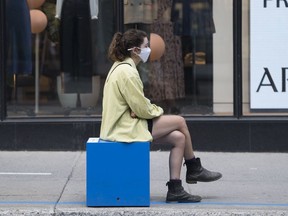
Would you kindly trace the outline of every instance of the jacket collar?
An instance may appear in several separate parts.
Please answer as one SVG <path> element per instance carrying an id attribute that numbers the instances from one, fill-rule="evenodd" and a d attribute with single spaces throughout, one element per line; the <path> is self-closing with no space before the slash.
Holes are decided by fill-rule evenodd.
<path id="1" fill-rule="evenodd" d="M 128 57 L 123 61 L 118 63 L 120 64 L 121 63 L 127 63 L 131 65 L 132 67 L 136 69 L 136 67 L 135 63 L 132 58 Z"/>

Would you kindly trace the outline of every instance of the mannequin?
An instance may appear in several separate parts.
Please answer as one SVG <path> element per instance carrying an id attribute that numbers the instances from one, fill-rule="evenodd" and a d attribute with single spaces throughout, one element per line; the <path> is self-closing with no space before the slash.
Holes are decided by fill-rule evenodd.
<path id="1" fill-rule="evenodd" d="M 91 44 L 92 46 L 91 29 L 91 19 L 98 19 L 98 0 L 57 0 L 56 5 L 56 18 L 60 19 L 60 44 L 61 66 L 61 77 L 57 78 L 61 88 L 59 89 L 59 84 L 57 84 L 58 88 L 59 99 L 63 106 L 74 107 L 80 106 L 85 107 L 95 106 L 95 94 L 99 94 L 99 92 L 93 92 L 95 89 L 95 85 L 99 85 L 100 79 L 93 77 L 92 56 L 92 51 Z M 69 99 L 65 100 L 65 93 L 68 93 L 67 98 L 69 97 Z"/>
<path id="2" fill-rule="evenodd" d="M 6 27 L 7 51 L 7 80 L 8 86 L 7 84 L 8 91 L 6 91 L 11 93 L 14 87 L 14 95 L 16 99 L 17 94 L 16 90 L 17 84 L 17 75 L 20 74 L 28 75 L 32 73 L 32 47 L 31 28 L 30 15 L 28 6 L 26 0 L 6 0 L 6 17 L 7 23 Z M 8 100 L 12 99 L 11 94 L 7 94 Z"/>

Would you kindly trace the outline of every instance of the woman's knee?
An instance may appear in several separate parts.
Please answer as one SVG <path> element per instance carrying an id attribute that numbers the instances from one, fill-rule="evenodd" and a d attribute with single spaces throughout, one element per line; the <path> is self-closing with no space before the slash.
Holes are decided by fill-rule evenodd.
<path id="1" fill-rule="evenodd" d="M 187 128 L 186 120 L 181 116 L 178 116 L 177 119 L 177 123 L 180 129 L 181 128 Z"/>
<path id="2" fill-rule="evenodd" d="M 172 142 L 174 147 L 179 147 L 184 148 L 185 146 L 185 135 L 181 132 L 176 130 L 176 131 L 171 132 L 170 134 L 171 142 Z"/>

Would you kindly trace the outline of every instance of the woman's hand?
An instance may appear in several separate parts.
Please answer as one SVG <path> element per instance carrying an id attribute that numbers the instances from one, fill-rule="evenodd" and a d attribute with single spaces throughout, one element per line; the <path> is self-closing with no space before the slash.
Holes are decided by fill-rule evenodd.
<path id="1" fill-rule="evenodd" d="M 132 118 L 137 118 L 137 115 L 132 111 L 131 110 L 130 115 Z"/>

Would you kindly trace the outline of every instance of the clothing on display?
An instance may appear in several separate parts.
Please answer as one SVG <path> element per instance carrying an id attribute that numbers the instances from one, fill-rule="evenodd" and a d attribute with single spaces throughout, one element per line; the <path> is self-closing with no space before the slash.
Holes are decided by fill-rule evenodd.
<path id="1" fill-rule="evenodd" d="M 89 0 L 64 0 L 61 12 L 60 29 L 60 44 L 61 66 L 61 70 L 64 74 L 64 93 L 71 93 L 75 92 L 82 93 L 87 93 L 92 91 L 92 77 L 93 73 L 92 68 L 92 50 L 91 46 L 92 42 L 91 35 L 91 26 L 90 5 Z"/>
<path id="2" fill-rule="evenodd" d="M 111 66 L 111 61 L 107 57 L 107 51 L 112 40 L 113 36 L 117 29 L 117 21 L 116 10 L 114 0 L 99 0 L 99 10 L 98 19 L 91 19 L 92 25 L 91 24 L 92 36 L 92 49 L 93 57 L 92 61 L 93 67 L 93 74 L 100 75 L 105 77 L 107 74 Z"/>
<path id="3" fill-rule="evenodd" d="M 158 0 L 124 0 L 124 24 L 139 23 L 151 24 L 157 17 L 158 7 Z"/>
<path id="4" fill-rule="evenodd" d="M 89 0 L 89 4 L 90 12 L 91 19 L 98 19 L 99 5 L 99 0 Z M 61 14 L 63 2 L 64 1 L 66 0 L 57 0 L 56 9 L 56 13 L 55 17 L 59 19 L 61 18 Z"/>
<path id="5" fill-rule="evenodd" d="M 166 44 L 164 53 L 160 60 L 151 62 L 150 64 L 149 83 L 149 93 L 148 97 L 155 101 L 160 101 L 180 99 L 185 97 L 184 80 L 181 39 L 173 34 L 173 24 L 170 19 L 170 15 L 172 2 L 171 0 L 158 0 L 158 17 L 156 21 L 151 25 L 151 31 L 161 36 Z"/>
<path id="6" fill-rule="evenodd" d="M 7 31 L 6 29 L 7 35 L 6 37 L 7 41 L 7 72 L 10 74 L 28 74 L 32 73 L 32 39 L 31 28 L 30 15 L 28 5 L 26 0 L 6 0 L 6 19 L 7 23 L 6 25 Z"/>
<path id="7" fill-rule="evenodd" d="M 55 17 L 56 11 L 56 0 L 46 0 L 42 5 L 41 7 L 41 11 L 46 15 L 48 23 L 47 21 L 47 24 L 46 29 L 47 35 L 50 41 L 55 42 L 53 43 L 59 42 L 60 38 L 59 32 L 60 30 L 60 20 Z"/>
<path id="8" fill-rule="evenodd" d="M 171 20 L 174 24 L 174 33 L 177 35 L 186 36 L 209 35 L 215 33 L 215 27 L 213 19 L 212 11 L 211 0 L 173 0 L 171 15 Z"/>

